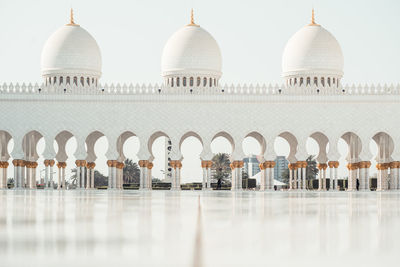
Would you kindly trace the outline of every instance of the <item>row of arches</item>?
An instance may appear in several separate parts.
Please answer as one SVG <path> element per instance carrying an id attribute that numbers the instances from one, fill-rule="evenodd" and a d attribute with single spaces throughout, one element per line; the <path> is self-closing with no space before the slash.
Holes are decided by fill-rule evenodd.
<path id="1" fill-rule="evenodd" d="M 243 156 L 248 154 L 265 155 L 268 145 L 263 135 L 257 132 L 251 132 L 244 137 L 241 144 L 235 143 L 235 139 L 227 132 L 220 132 L 213 136 L 208 144 L 198 133 L 190 131 L 175 139 L 164 132 L 160 131 L 154 133 L 146 140 L 141 140 L 131 130 L 121 134 L 116 140 L 117 156 L 111 159 L 123 162 L 126 158 L 126 151 L 135 161 L 144 160 L 154 161 L 159 157 L 163 163 L 158 163 L 158 169 L 162 169 L 164 164 L 164 174 L 170 160 L 182 160 L 183 166 L 183 177 L 191 176 L 194 171 L 188 171 L 185 166 L 190 166 L 189 160 L 196 161 L 197 171 L 201 170 L 201 160 L 209 160 L 211 155 L 220 152 L 231 154 L 232 160 L 240 160 Z M 53 143 L 55 154 L 53 158 L 58 162 L 67 162 L 72 154 L 77 159 L 93 162 L 97 161 L 96 144 L 103 148 L 100 153 L 104 155 L 102 161 L 97 164 L 99 168 L 112 158 L 106 156 L 110 140 L 100 131 L 94 131 L 86 137 L 83 148 L 79 145 L 77 140 L 73 141 L 75 136 L 69 131 L 63 131 L 56 135 Z M 394 150 L 394 141 L 386 132 L 379 132 L 372 137 L 373 142 L 369 144 L 363 144 L 359 136 L 352 132 L 347 132 L 341 136 L 339 143 L 345 144 L 346 149 L 344 158 L 346 163 L 354 163 L 371 160 L 381 164 L 393 162 L 392 154 Z M 309 136 L 304 153 L 315 155 L 318 163 L 326 163 L 331 160 L 338 160 L 339 156 L 335 155 L 335 159 L 328 158 L 330 146 L 338 147 L 338 144 L 330 144 L 328 137 L 323 132 L 315 132 Z M 287 132 L 283 132 L 277 136 L 272 153 L 276 155 L 285 156 L 291 164 L 303 159 L 299 153 L 299 142 L 294 134 Z M 24 155 L 23 159 L 32 162 L 40 162 L 39 158 L 48 159 L 45 154 L 43 135 L 37 131 L 32 131 L 24 135 L 22 142 Z M 9 151 L 13 151 L 13 137 L 7 131 L 0 131 L 0 151 L 1 161 L 8 161 L 11 157 Z M 159 152 L 157 157 L 153 147 L 158 141 L 157 147 L 160 148 L 172 139 L 173 153 L 170 157 L 164 157 Z M 363 146 L 370 146 L 374 147 L 366 150 L 376 150 L 376 159 L 362 157 Z M 137 155 L 141 149 L 141 142 L 147 142 L 148 158 L 141 158 Z M 183 146 L 188 139 L 192 143 L 197 143 L 197 149 L 185 149 Z M 213 149 L 211 144 L 216 140 L 225 144 Z M 132 146 L 125 150 L 124 146 L 130 138 Z M 152 172 L 161 179 L 165 178 L 160 175 L 161 171 Z M 346 170 L 345 164 L 341 164 L 342 172 Z M 313 149 L 308 149 L 310 141 L 312 145 Z M 209 155 L 203 152 L 209 148 Z M 250 145 L 251 149 L 245 149 L 246 145 Z M 38 151 L 38 146 L 42 146 L 42 151 Z M 70 160 L 70 165 L 74 166 L 74 161 Z M 185 154 L 190 155 L 186 158 Z"/>

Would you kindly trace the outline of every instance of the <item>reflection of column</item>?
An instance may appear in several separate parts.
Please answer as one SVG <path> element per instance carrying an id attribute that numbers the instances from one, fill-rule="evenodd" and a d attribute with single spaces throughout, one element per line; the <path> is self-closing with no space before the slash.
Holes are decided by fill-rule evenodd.
<path id="1" fill-rule="evenodd" d="M 389 165 L 388 163 L 378 163 L 376 166 L 378 172 L 377 177 L 377 191 L 383 191 L 387 189 L 387 184 L 388 186 L 387 179 L 387 172 Z"/>
<path id="2" fill-rule="evenodd" d="M 152 170 L 153 166 L 154 166 L 152 162 L 149 162 L 147 166 L 147 178 L 148 176 L 147 186 L 149 190 L 152 190 Z M 122 181 L 122 177 L 121 175 L 121 179 Z M 122 190 L 122 187 L 121 188 Z"/>
<path id="3" fill-rule="evenodd" d="M 356 184 L 357 172 L 359 165 L 359 163 L 350 163 L 346 165 L 349 171 L 348 184 L 348 191 L 352 191 L 356 190 Z"/>
<path id="4" fill-rule="evenodd" d="M 145 189 L 146 179 L 147 166 L 148 162 L 147 160 L 139 160 L 138 165 L 139 163 L 140 170 L 140 174 L 139 189 Z"/>

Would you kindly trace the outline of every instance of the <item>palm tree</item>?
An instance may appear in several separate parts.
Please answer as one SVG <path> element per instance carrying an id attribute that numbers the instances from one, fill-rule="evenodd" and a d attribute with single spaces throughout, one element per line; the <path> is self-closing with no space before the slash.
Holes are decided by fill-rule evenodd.
<path id="1" fill-rule="evenodd" d="M 140 170 L 137 163 L 134 162 L 130 159 L 126 159 L 124 162 L 123 175 L 124 183 L 139 183 L 140 181 Z"/>
<path id="2" fill-rule="evenodd" d="M 217 153 L 212 159 L 213 164 L 211 168 L 215 170 L 215 174 L 214 179 L 215 179 L 223 181 L 229 179 L 231 174 L 230 162 L 229 155 L 225 153 Z"/>

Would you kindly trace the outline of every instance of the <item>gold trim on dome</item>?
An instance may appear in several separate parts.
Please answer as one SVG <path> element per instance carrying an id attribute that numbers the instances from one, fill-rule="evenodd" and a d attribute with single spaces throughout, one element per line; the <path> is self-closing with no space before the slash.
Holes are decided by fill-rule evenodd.
<path id="1" fill-rule="evenodd" d="M 194 12 L 192 7 L 191 12 L 191 18 L 190 23 L 186 26 L 194 26 L 199 27 L 199 25 L 195 24 L 194 19 Z"/>
<path id="2" fill-rule="evenodd" d="M 73 9 L 71 7 L 70 14 L 70 23 L 65 25 L 69 26 L 79 26 L 79 24 L 75 24 L 74 19 Z"/>
<path id="3" fill-rule="evenodd" d="M 309 26 L 321 26 L 315 22 L 315 16 L 314 7 L 312 10 L 312 14 L 311 23 L 310 22 Z"/>

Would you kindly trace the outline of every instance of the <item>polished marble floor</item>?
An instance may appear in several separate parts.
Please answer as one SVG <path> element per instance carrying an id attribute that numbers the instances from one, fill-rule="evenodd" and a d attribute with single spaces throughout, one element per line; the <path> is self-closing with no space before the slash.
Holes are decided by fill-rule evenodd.
<path id="1" fill-rule="evenodd" d="M 2 190 L 0 194 L 0 266 L 186 266 L 378 266 L 398 266 L 400 261 L 400 192 L 369 193 L 323 192 L 215 192 L 184 191 L 180 192 L 162 191 L 143 192 L 135 191 L 112 192 L 102 191 L 60 191 L 28 190 L 24 191 Z"/>

